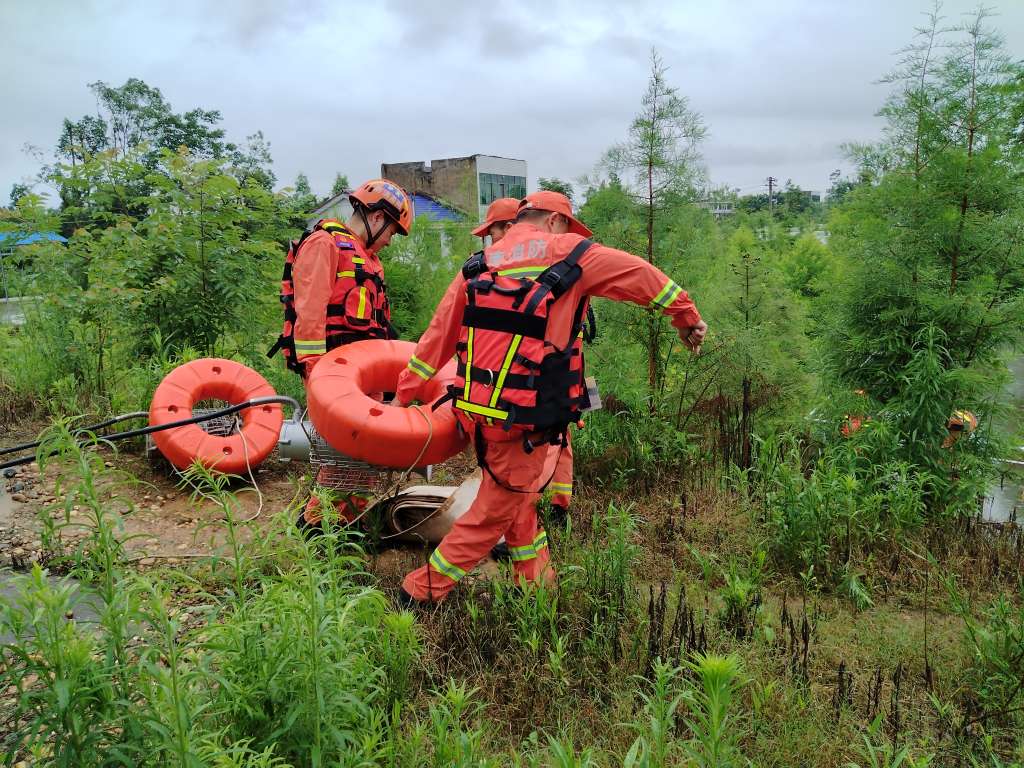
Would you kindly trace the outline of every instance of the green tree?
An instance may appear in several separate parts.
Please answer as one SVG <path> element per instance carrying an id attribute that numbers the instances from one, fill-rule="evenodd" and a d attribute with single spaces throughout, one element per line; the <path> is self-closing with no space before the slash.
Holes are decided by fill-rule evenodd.
<path id="1" fill-rule="evenodd" d="M 1017 73 L 1005 55 L 1001 39 L 986 26 L 986 13 L 980 12 L 968 23 L 945 32 L 937 15 L 907 51 L 890 79 L 894 89 L 882 112 L 887 122 L 886 139 L 879 145 L 850 148 L 871 184 L 858 187 L 832 218 L 833 245 L 850 270 L 825 346 L 834 376 L 845 387 L 861 388 L 882 405 L 903 438 L 898 451 L 933 472 L 938 488 L 952 489 L 956 477 L 965 475 L 963 466 L 954 467 L 940 447 L 948 414 L 955 407 L 981 410 L 999 395 L 1000 351 L 1021 337 L 1024 314 L 1024 202 L 1020 180 L 1023 148 L 1013 140 L 1015 124 L 1012 103 L 1005 96 Z M 981 442 L 962 441 L 959 451 Z"/>
<path id="2" fill-rule="evenodd" d="M 349 181 L 347 175 L 337 172 L 331 190 L 331 197 L 336 196 L 350 189 Z"/>
<path id="3" fill-rule="evenodd" d="M 10 193 L 10 207 L 15 209 L 20 199 L 31 192 L 31 188 L 27 185 L 22 183 L 16 183 L 12 185 Z"/>
<path id="4" fill-rule="evenodd" d="M 571 201 L 574 199 L 574 190 L 572 184 L 554 177 L 549 178 L 543 177 L 539 177 L 538 184 L 540 189 L 557 192 L 563 194 Z"/>
<path id="5" fill-rule="evenodd" d="M 706 132 L 702 118 L 666 79 L 667 69 L 656 51 L 652 50 L 650 77 L 640 111 L 634 118 L 626 141 L 611 148 L 604 157 L 604 167 L 618 175 L 629 174 L 636 180 L 635 198 L 642 207 L 646 223 L 646 240 L 643 252 L 649 262 L 663 267 L 665 255 L 656 249 L 656 223 L 668 206 L 682 195 L 692 194 L 693 185 L 703 176 L 698 148 Z M 665 326 L 659 313 L 648 311 L 646 339 L 648 383 L 652 396 L 659 390 L 658 371 Z"/>

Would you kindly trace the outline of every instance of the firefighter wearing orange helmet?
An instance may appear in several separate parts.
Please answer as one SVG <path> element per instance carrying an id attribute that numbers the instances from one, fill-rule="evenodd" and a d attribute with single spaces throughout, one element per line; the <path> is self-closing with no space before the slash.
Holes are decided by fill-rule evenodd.
<path id="1" fill-rule="evenodd" d="M 359 186 L 348 196 L 354 211 L 345 224 L 333 219 L 321 220 L 290 246 L 285 261 L 280 298 L 284 309 L 283 331 L 268 356 L 282 350 L 289 368 L 305 379 L 321 357 L 330 350 L 355 341 L 378 338 L 398 338 L 392 325 L 383 267 L 378 255 L 395 234 L 408 235 L 414 216 L 413 200 L 402 187 L 386 179 L 373 179 Z M 319 523 L 315 497 L 305 509 L 305 523 Z"/>
<path id="2" fill-rule="evenodd" d="M 398 383 L 395 400 L 406 406 L 419 398 L 423 385 L 455 354 L 459 372 L 447 395 L 462 426 L 472 436 L 483 478 L 476 499 L 433 552 L 428 564 L 405 576 L 400 597 L 406 603 L 441 600 L 505 536 L 517 578 L 531 582 L 553 580 L 545 532 L 539 524 L 535 504 L 551 481 L 566 446 L 566 428 L 578 420 L 587 400 L 582 357 L 576 344 L 591 296 L 635 303 L 667 314 L 685 344 L 697 353 L 708 329 L 687 293 L 665 274 L 642 258 L 588 240 L 591 232 L 574 217 L 568 198 L 558 193 L 542 190 L 521 200 L 516 221 L 500 241 L 471 257 L 450 285 Z"/>

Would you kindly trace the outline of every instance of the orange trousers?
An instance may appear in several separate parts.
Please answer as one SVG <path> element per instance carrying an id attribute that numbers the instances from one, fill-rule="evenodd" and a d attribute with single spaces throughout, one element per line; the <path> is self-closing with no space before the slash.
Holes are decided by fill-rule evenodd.
<path id="1" fill-rule="evenodd" d="M 484 469 L 479 491 L 468 511 L 459 518 L 431 555 L 429 563 L 408 574 L 403 581 L 403 589 L 417 601 L 441 601 L 456 584 L 484 558 L 503 536 L 509 548 L 516 578 L 531 582 L 554 582 L 555 574 L 550 565 L 546 532 L 539 526 L 536 505 L 541 494 L 537 492 L 514 492 L 503 487 Z M 486 462 L 493 473 L 508 487 L 530 491 L 539 488 L 552 476 L 562 450 L 559 446 L 540 445 L 527 455 L 520 440 L 497 442 L 486 440 Z"/>
<path id="2" fill-rule="evenodd" d="M 573 455 L 571 441 L 571 433 L 567 430 L 566 434 L 567 444 L 562 450 L 558 458 L 556 467 L 549 486 L 552 492 L 551 503 L 555 506 L 560 506 L 566 510 L 570 507 L 573 485 Z M 548 479 L 544 477 L 542 481 Z"/>

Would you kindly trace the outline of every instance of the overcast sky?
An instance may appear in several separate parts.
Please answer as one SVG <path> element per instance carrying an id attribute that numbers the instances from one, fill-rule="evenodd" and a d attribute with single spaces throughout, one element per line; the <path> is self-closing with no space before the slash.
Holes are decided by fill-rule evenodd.
<path id="1" fill-rule="evenodd" d="M 877 139 L 881 123 L 875 116 L 888 88 L 874 83 L 894 65 L 893 53 L 910 41 L 931 0 L 725 0 L 633 2 L 595 0 L 487 3 L 476 0 L 374 0 L 370 2 L 298 0 L 0 0 L 0 201 L 5 203 L 11 184 L 35 173 L 38 164 L 22 150 L 27 142 L 52 152 L 63 119 L 96 111 L 87 83 L 100 79 L 116 86 L 135 76 L 160 89 L 177 112 L 198 106 L 222 111 L 229 138 L 238 140 L 260 128 L 270 142 L 280 185 L 304 170 L 317 194 L 326 194 L 337 170 L 354 182 L 379 175 L 379 163 L 486 154 L 526 159 L 531 190 L 542 175 L 573 179 L 592 170 L 606 148 L 624 138 L 649 78 L 649 49 L 656 47 L 669 67 L 668 79 L 704 118 L 709 132 L 703 150 L 712 181 L 755 192 L 769 174 L 813 190 L 825 189 L 831 169 L 848 168 L 839 149 L 842 142 Z M 1024 58 L 1024 0 L 988 1 L 1013 57 Z M 945 0 L 943 12 L 951 23 L 978 5 L 974 0 Z"/>

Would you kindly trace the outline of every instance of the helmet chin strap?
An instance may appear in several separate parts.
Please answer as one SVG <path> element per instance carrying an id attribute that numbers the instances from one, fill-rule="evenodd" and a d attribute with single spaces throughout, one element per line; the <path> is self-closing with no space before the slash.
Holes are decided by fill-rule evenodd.
<path id="1" fill-rule="evenodd" d="M 391 223 L 385 215 L 385 223 L 374 233 L 371 228 L 368 219 L 365 206 L 361 205 L 357 209 L 361 218 L 367 237 L 365 245 L 368 249 L 380 238 Z"/>

